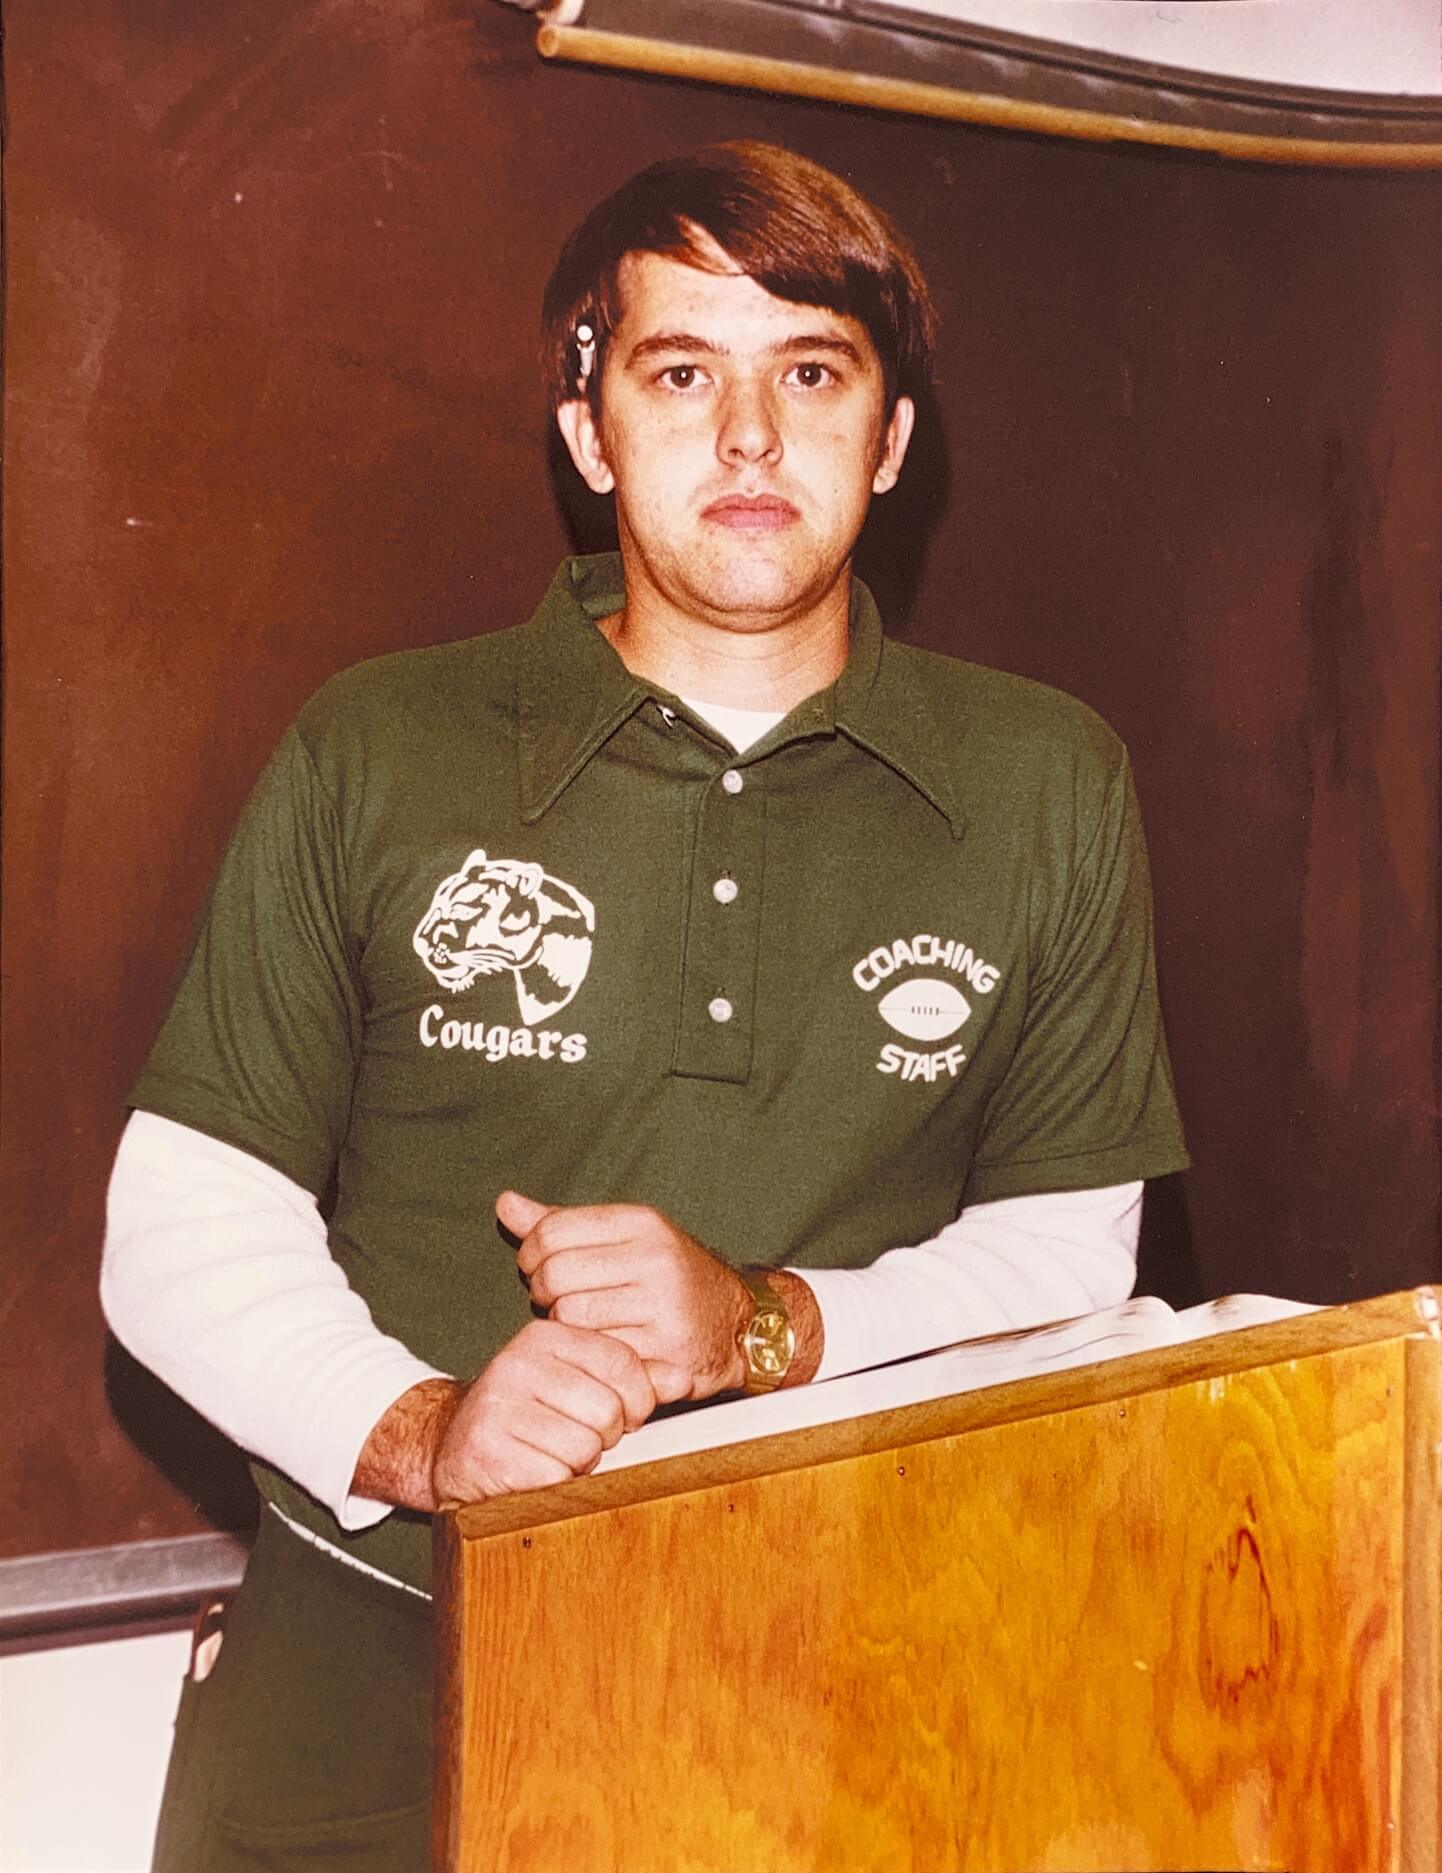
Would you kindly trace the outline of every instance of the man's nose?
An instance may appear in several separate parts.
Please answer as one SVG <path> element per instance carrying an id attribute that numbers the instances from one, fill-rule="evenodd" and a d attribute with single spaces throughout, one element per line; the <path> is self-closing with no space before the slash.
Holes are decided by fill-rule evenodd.
<path id="1" fill-rule="evenodd" d="M 766 463 L 779 461 L 783 448 L 779 417 L 771 390 L 763 384 L 739 383 L 729 387 L 723 399 L 717 441 L 717 454 L 729 466 L 755 462 Z"/>

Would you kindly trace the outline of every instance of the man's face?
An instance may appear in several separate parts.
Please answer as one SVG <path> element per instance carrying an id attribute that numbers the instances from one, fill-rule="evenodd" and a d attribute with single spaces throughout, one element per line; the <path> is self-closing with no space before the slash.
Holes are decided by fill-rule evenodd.
<path id="1" fill-rule="evenodd" d="M 657 254 L 632 254 L 622 263 L 622 318 L 607 347 L 599 424 L 583 399 L 562 406 L 559 420 L 576 465 L 595 492 L 614 491 L 630 603 L 659 601 L 684 616 L 734 631 L 758 630 L 799 618 L 828 600 L 845 576 L 872 495 L 894 485 L 914 418 L 907 398 L 886 418 L 880 362 L 864 326 L 843 314 L 777 299 L 740 271 L 709 272 Z"/>

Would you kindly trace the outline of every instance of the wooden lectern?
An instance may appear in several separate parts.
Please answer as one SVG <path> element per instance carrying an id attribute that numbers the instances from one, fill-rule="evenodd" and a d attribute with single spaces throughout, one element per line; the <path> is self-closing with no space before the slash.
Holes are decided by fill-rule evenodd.
<path id="1" fill-rule="evenodd" d="M 1285 1869 L 1289 1873 L 1439 1873 L 1439 1601 L 1442 1597 L 1442 1290 L 1424 1289 L 1066 1372 L 617 1472 L 450 1514 L 438 1520 L 439 1751 L 433 1865 L 457 1873 L 1146 1873 L 1161 1869 Z"/>

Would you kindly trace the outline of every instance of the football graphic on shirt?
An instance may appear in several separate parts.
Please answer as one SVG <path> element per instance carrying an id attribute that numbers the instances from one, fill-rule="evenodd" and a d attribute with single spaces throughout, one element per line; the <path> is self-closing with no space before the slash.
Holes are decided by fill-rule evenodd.
<path id="1" fill-rule="evenodd" d="M 936 978 L 923 978 L 902 983 L 891 989 L 878 1004 L 878 1012 L 895 1031 L 917 1041 L 939 1041 L 955 1033 L 971 1015 L 970 1004 L 954 984 Z"/>
<path id="2" fill-rule="evenodd" d="M 521 1017 L 527 1026 L 552 1015 L 571 1001 L 588 972 L 595 925 L 594 904 L 572 886 L 546 873 L 540 865 L 516 859 L 490 859 L 478 848 L 438 888 L 412 939 L 414 948 L 434 978 L 452 993 L 460 993 L 482 978 L 508 971 L 513 975 Z"/>

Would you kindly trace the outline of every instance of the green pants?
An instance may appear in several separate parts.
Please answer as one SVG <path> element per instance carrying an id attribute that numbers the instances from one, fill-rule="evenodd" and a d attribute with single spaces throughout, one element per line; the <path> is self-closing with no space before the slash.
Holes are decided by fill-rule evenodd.
<path id="1" fill-rule="evenodd" d="M 182 1694 L 156 1845 L 153 1873 L 329 1873 L 426 1873 L 432 1747 L 430 1603 L 351 1569 L 303 1541 L 267 1510 L 213 1670 L 200 1684 L 187 1677 Z"/>

